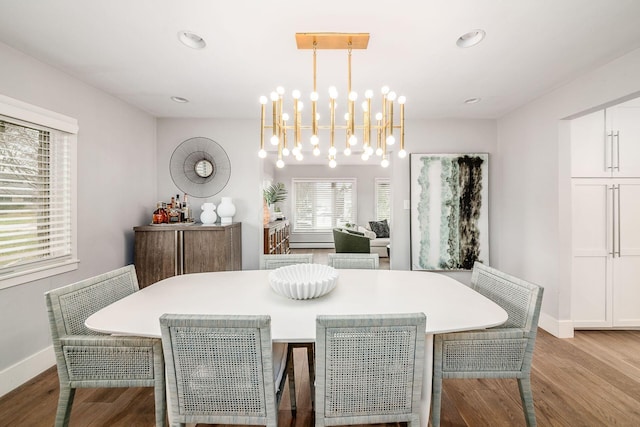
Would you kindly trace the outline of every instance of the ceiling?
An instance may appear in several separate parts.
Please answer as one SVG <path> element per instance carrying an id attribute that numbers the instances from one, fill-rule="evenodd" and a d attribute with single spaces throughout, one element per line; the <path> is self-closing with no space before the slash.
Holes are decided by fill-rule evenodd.
<path id="1" fill-rule="evenodd" d="M 640 47 L 640 1 L 634 0 L 418 0 L 386 2 L 371 0 L 327 0 L 315 2 L 296 0 L 247 0 L 225 1 L 203 0 L 120 0 L 98 1 L 74 0 L 0 0 L 0 41 L 158 117 L 259 118 L 259 95 L 267 95 L 279 85 L 309 93 L 312 86 L 312 51 L 296 49 L 295 32 L 370 32 L 369 49 L 353 51 L 353 89 L 360 92 L 386 85 L 407 98 L 407 118 L 497 118 L 592 69 Z M 328 86 L 335 84 L 342 95 L 346 92 L 347 68 L 346 51 L 318 51 L 318 90 L 323 97 Z M 462 49 L 455 46 L 458 36 L 477 28 L 487 31 L 485 40 L 476 47 Z M 207 43 L 206 49 L 196 50 L 181 45 L 176 34 L 184 29 L 199 34 Z M 190 102 L 181 104 L 171 101 L 170 96 L 186 97 Z M 483 98 L 478 104 L 465 104 L 463 100 L 474 97 Z"/>

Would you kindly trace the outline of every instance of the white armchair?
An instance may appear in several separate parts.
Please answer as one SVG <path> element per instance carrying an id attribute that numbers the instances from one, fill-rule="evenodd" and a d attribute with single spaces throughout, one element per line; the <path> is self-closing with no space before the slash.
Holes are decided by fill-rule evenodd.
<path id="1" fill-rule="evenodd" d="M 380 258 L 389 256 L 387 251 L 387 247 L 390 243 L 390 237 L 382 238 L 378 238 L 375 232 L 369 229 L 362 226 L 358 226 L 357 231 L 363 234 L 370 239 L 370 254 L 377 254 Z"/>

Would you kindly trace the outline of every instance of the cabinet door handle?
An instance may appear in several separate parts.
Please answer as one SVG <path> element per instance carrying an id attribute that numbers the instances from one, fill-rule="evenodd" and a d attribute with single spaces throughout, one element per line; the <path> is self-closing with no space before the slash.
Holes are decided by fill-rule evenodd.
<path id="1" fill-rule="evenodd" d="M 615 219 L 614 221 L 615 215 L 615 186 L 612 186 L 607 189 L 611 191 L 611 226 L 612 224 L 611 233 L 611 249 L 608 254 L 615 258 Z"/>
<path id="2" fill-rule="evenodd" d="M 176 276 L 180 274 L 180 270 L 179 265 L 180 261 L 179 256 L 179 231 L 175 229 L 174 234 L 174 275 Z"/>
<path id="3" fill-rule="evenodd" d="M 617 241 L 618 245 L 617 246 L 617 253 L 618 257 L 621 257 L 621 208 L 620 185 L 617 185 L 617 233 L 618 231 Z"/>
<path id="4" fill-rule="evenodd" d="M 605 143 L 605 154 L 604 158 L 605 166 L 605 170 L 612 170 L 613 168 L 612 164 L 613 162 L 613 132 L 609 132 L 606 134 Z M 608 148 L 607 144 L 610 140 L 610 144 Z"/>
<path id="5" fill-rule="evenodd" d="M 620 172 L 620 140 L 619 131 L 615 131 L 616 145 L 616 164 L 615 169 Z M 619 187 L 618 185 L 618 189 L 619 191 Z"/>

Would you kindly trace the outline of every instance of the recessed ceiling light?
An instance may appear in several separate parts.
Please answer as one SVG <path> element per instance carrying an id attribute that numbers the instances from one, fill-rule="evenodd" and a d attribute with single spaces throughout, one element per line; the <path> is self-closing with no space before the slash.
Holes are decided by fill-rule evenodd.
<path id="1" fill-rule="evenodd" d="M 461 48 L 466 48 L 474 46 L 481 42 L 484 38 L 486 34 L 484 30 L 477 29 L 466 33 L 460 36 L 456 42 L 457 46 Z"/>
<path id="2" fill-rule="evenodd" d="M 189 101 L 188 99 L 181 97 L 176 96 L 172 96 L 171 99 L 172 100 L 175 102 L 180 103 L 188 103 Z"/>
<path id="3" fill-rule="evenodd" d="M 481 98 L 469 98 L 464 101 L 464 103 L 469 104 L 473 104 L 477 103 L 481 101 Z"/>
<path id="4" fill-rule="evenodd" d="M 178 33 L 178 37 L 181 43 L 185 44 L 184 45 L 194 49 L 202 49 L 207 45 L 203 38 L 196 34 L 186 31 L 181 31 Z"/>

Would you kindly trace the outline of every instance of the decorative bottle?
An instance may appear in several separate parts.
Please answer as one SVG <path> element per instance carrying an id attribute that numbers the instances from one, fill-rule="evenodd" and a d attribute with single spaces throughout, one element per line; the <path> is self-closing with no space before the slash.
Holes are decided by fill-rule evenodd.
<path id="1" fill-rule="evenodd" d="M 185 192 L 183 200 L 183 205 L 184 221 L 187 222 L 192 222 L 191 217 L 192 213 L 191 212 L 191 208 L 188 201 L 187 195 Z"/>
<path id="2" fill-rule="evenodd" d="M 168 222 L 168 218 L 166 210 L 163 207 L 163 202 L 159 201 L 158 203 L 157 201 L 157 207 L 155 211 L 153 213 L 152 223 L 155 224 L 161 224 L 166 223 Z"/>
<path id="3" fill-rule="evenodd" d="M 221 202 L 218 206 L 218 214 L 221 219 L 221 224 L 232 224 L 232 218 L 236 212 L 236 208 L 232 201 L 232 197 L 222 197 Z"/>
<path id="4" fill-rule="evenodd" d="M 215 211 L 216 207 L 214 203 L 207 202 L 201 206 L 202 212 L 200 216 L 200 219 L 203 224 L 212 224 L 216 222 L 217 216 Z"/>

